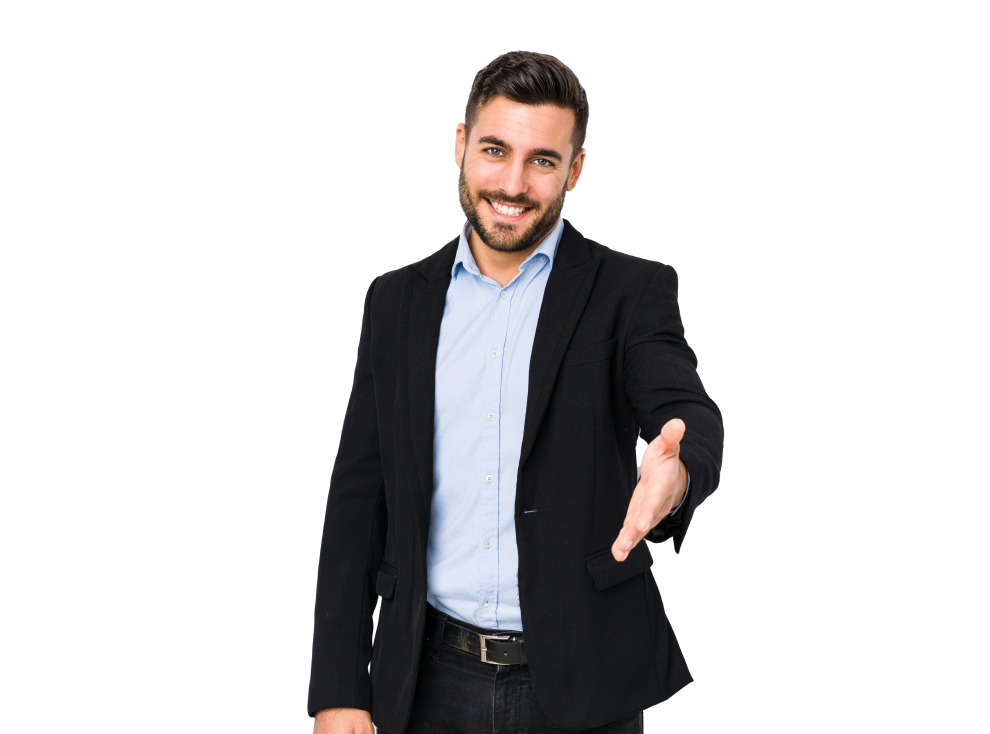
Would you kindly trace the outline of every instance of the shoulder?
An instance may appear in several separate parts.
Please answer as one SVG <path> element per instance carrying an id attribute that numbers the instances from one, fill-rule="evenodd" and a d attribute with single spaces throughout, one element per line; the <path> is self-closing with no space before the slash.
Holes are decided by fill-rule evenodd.
<path id="1" fill-rule="evenodd" d="M 410 275 L 430 281 L 436 278 L 441 278 L 450 271 L 459 238 L 455 238 L 437 250 L 422 259 L 399 268 L 387 271 L 374 278 L 368 288 L 368 294 L 373 312 L 383 309 L 392 311 L 397 308 L 402 299 L 402 292 Z"/>
<path id="2" fill-rule="evenodd" d="M 633 255 L 611 248 L 596 241 L 581 236 L 592 255 L 600 258 L 598 278 L 601 283 L 610 289 L 642 294 L 653 284 L 665 290 L 671 288 L 676 292 L 677 276 L 674 267 L 663 262 Z"/>

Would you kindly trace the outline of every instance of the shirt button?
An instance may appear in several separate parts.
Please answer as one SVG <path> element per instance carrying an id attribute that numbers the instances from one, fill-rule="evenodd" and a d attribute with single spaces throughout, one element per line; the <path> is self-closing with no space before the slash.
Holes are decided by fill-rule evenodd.
<path id="1" fill-rule="evenodd" d="M 483 609 L 487 610 L 490 609 L 490 604 L 487 602 L 486 601 L 483 605 Z"/>
<path id="2" fill-rule="evenodd" d="M 507 292 L 503 290 L 503 291 L 500 292 L 500 297 L 502 298 L 506 298 L 507 296 Z"/>
<path id="3" fill-rule="evenodd" d="M 493 476 L 491 475 L 487 475 L 486 477 L 486 481 L 490 483 L 491 482 L 493 481 Z"/>
<path id="4" fill-rule="evenodd" d="M 493 420 L 494 418 L 494 414 L 493 412 L 489 412 L 487 415 L 487 416 L 489 420 Z"/>
<path id="5" fill-rule="evenodd" d="M 547 257 L 545 255 L 541 255 L 540 257 L 540 261 L 542 262 L 546 262 L 547 261 Z"/>
<path id="6" fill-rule="evenodd" d="M 492 350 L 491 353 L 491 357 L 493 357 L 493 358 L 498 356 L 498 351 L 496 350 Z"/>
<path id="7" fill-rule="evenodd" d="M 484 545 L 486 548 L 490 548 L 492 544 L 490 540 L 486 540 L 484 544 Z"/>

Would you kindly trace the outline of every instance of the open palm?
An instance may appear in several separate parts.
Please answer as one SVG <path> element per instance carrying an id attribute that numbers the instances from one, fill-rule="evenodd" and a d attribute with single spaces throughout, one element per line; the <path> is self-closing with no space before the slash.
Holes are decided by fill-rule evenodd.
<path id="1" fill-rule="evenodd" d="M 686 430 L 683 420 L 675 418 L 666 423 L 659 434 L 649 443 L 642 459 L 640 479 L 633 493 L 623 526 L 612 547 L 612 553 L 616 560 L 623 561 L 628 556 L 628 552 L 680 502 L 686 489 L 687 472 L 679 457 L 680 442 Z"/>

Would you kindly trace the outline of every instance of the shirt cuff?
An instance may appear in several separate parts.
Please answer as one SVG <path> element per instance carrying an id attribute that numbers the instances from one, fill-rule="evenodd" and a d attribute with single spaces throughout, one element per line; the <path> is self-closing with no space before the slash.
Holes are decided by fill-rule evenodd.
<path id="1" fill-rule="evenodd" d="M 687 471 L 687 484 L 684 495 L 679 505 L 670 512 L 669 516 L 675 515 L 681 508 L 684 504 L 687 498 L 690 487 L 690 473 L 691 472 Z"/>

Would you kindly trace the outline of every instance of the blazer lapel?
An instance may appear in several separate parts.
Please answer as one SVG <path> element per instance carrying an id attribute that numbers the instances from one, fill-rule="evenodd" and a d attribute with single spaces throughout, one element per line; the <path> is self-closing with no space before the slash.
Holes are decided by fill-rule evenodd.
<path id="1" fill-rule="evenodd" d="M 398 381 L 400 414 L 406 439 L 402 443 L 405 448 L 408 474 L 419 481 L 419 501 L 414 503 L 424 531 L 422 539 L 428 538 L 429 510 L 433 488 L 433 455 L 436 357 L 446 294 L 458 242 L 458 237 L 432 255 L 407 269 L 400 312 Z"/>
<path id="2" fill-rule="evenodd" d="M 530 452 L 550 398 L 564 354 L 590 295 L 601 257 L 591 252 L 584 237 L 565 219 L 565 225 L 545 290 L 539 315 L 531 355 L 527 403 L 519 467 L 523 466 Z"/>

